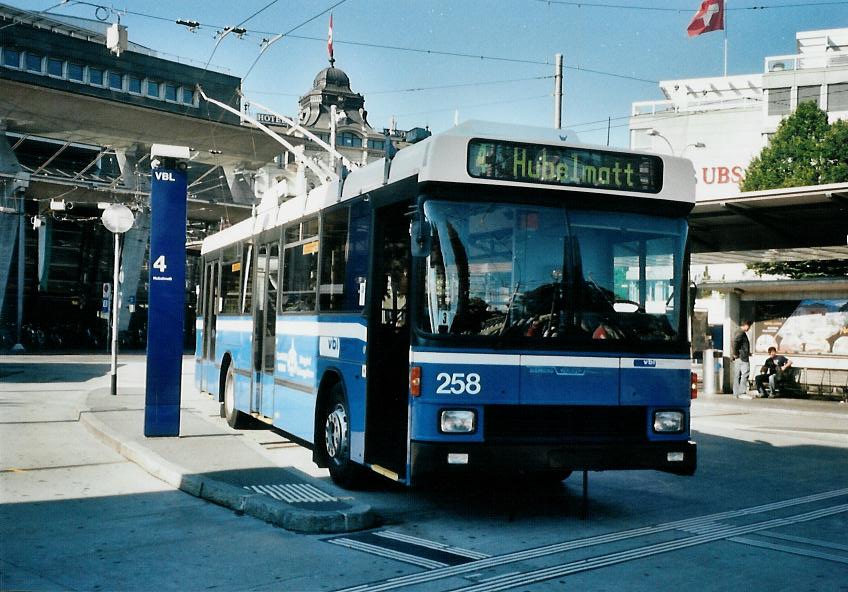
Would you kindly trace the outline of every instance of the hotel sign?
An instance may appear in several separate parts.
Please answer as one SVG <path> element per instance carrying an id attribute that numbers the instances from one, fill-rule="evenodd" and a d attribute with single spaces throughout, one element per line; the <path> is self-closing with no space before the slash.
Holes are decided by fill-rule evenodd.
<path id="1" fill-rule="evenodd" d="M 582 148 L 518 143 L 495 140 L 470 140 L 467 165 L 468 173 L 475 178 L 517 182 L 647 193 L 659 193 L 662 188 L 663 174 L 663 165 L 661 157 Z"/>

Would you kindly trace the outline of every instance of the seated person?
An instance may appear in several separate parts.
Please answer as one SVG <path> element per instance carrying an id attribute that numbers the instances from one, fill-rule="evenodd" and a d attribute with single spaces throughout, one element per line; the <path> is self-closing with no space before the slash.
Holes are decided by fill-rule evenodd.
<path id="1" fill-rule="evenodd" d="M 791 360 L 782 355 L 778 355 L 776 348 L 772 346 L 768 348 L 769 357 L 766 359 L 759 375 L 755 377 L 755 384 L 760 397 L 770 397 L 774 398 L 776 395 L 776 382 L 781 376 L 784 370 L 788 369 L 792 364 Z M 766 392 L 764 382 L 768 382 L 770 392 Z"/>

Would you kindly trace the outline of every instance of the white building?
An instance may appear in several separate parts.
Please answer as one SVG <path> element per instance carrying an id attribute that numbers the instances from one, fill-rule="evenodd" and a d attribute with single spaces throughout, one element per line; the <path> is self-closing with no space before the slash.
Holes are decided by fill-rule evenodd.
<path id="1" fill-rule="evenodd" d="M 666 100 L 633 102 L 630 123 L 630 148 L 685 156 L 693 161 L 697 175 L 696 197 L 701 199 L 735 194 L 752 157 L 759 153 L 784 116 L 793 111 L 800 101 L 814 101 L 827 112 L 831 121 L 848 117 L 848 28 L 796 33 L 796 54 L 765 57 L 763 72 L 744 75 L 662 81 L 660 86 Z"/>
<path id="2" fill-rule="evenodd" d="M 830 121 L 848 118 L 848 28 L 797 33 L 795 54 L 765 57 L 763 72 L 745 75 L 661 81 L 660 86 L 666 100 L 634 102 L 630 120 L 630 143 L 632 148 L 687 157 L 693 161 L 697 177 L 696 196 L 703 208 L 732 206 L 741 199 L 739 185 L 753 156 L 758 155 L 782 120 L 804 101 L 815 101 L 828 115 Z M 801 380 L 812 393 L 848 392 L 848 312 L 848 285 L 844 278 L 793 281 L 757 277 L 742 264 L 707 265 L 694 254 L 690 274 L 701 288 L 703 298 L 696 301 L 693 343 L 696 350 L 712 346 L 723 350 L 725 364 L 729 366 L 730 342 L 742 318 L 755 320 L 749 335 L 754 350 L 752 369 L 762 363 L 770 344 L 787 354 L 802 371 Z M 748 231 L 762 234 L 752 211 L 736 208 L 752 217 Z M 776 202 L 791 189 L 759 196 Z M 780 258 L 780 249 L 769 249 L 765 256 Z M 751 260 L 762 260 L 762 253 L 751 253 Z M 729 261 L 746 259 L 728 256 Z"/>

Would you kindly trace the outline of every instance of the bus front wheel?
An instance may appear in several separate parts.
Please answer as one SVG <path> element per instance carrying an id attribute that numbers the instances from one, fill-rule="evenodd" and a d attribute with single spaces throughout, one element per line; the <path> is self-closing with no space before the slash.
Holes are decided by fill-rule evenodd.
<path id="1" fill-rule="evenodd" d="M 234 370 L 232 364 L 228 368 L 225 380 L 223 408 L 223 414 L 226 419 L 228 425 L 232 428 L 237 429 L 245 427 L 247 423 L 246 416 L 241 412 L 236 409 L 235 404 Z"/>
<path id="2" fill-rule="evenodd" d="M 336 484 L 346 488 L 354 488 L 360 484 L 364 472 L 363 468 L 350 461 L 350 433 L 349 412 L 341 384 L 337 384 L 333 387 L 330 403 L 325 409 L 324 434 L 324 450 L 328 463 L 328 467 L 331 477 Z"/>

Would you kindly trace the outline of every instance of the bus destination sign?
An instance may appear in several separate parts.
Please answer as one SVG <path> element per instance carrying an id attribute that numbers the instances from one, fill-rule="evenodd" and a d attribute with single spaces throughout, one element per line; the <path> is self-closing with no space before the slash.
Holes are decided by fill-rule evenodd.
<path id="1" fill-rule="evenodd" d="M 518 143 L 496 140 L 475 140 L 470 141 L 468 151 L 468 172 L 474 178 L 530 183 L 648 193 L 659 193 L 662 188 L 663 162 L 658 156 L 631 154 L 582 148 Z"/>

